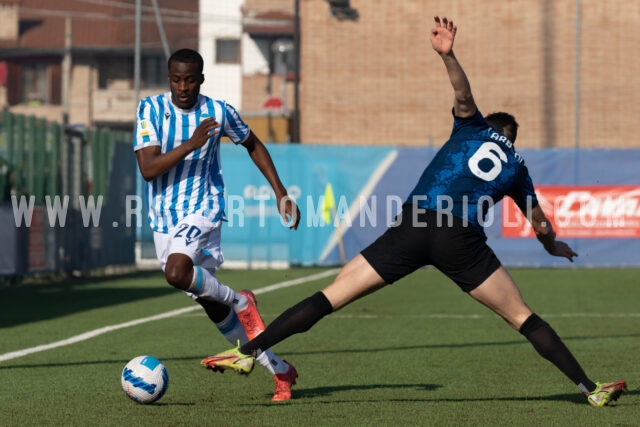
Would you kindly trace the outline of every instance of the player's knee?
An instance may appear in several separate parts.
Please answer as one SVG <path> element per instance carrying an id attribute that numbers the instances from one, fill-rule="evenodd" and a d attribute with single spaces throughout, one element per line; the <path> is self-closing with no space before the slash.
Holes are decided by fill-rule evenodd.
<path id="1" fill-rule="evenodd" d="M 168 264 L 165 268 L 165 278 L 168 283 L 173 286 L 179 289 L 184 290 L 188 290 L 190 283 L 190 277 L 188 273 L 185 269 L 178 265 L 172 264 Z"/>
<path id="2" fill-rule="evenodd" d="M 166 281 L 171 285 L 182 290 L 188 290 L 189 286 L 190 286 L 193 272 L 193 261 L 187 256 L 179 253 L 175 253 L 168 256 L 164 272 Z"/>

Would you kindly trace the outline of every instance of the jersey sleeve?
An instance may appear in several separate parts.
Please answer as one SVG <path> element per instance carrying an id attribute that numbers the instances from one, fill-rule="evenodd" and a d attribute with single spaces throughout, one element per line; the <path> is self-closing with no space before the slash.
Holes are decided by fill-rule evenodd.
<path id="1" fill-rule="evenodd" d="M 453 128 L 451 134 L 452 136 L 464 130 L 471 128 L 474 130 L 481 128 L 487 127 L 486 121 L 480 111 L 476 109 L 476 113 L 472 116 L 464 118 L 458 117 L 453 114 L 453 108 L 452 113 L 454 119 L 453 124 Z"/>
<path id="2" fill-rule="evenodd" d="M 161 145 L 160 143 L 159 132 L 157 128 L 157 112 L 149 98 L 145 98 L 140 101 L 138 108 L 136 123 L 136 129 L 134 137 L 134 151 L 151 146 Z"/>
<path id="3" fill-rule="evenodd" d="M 240 144 L 246 141 L 250 134 L 250 128 L 242 119 L 233 106 L 226 103 L 224 105 L 224 110 L 225 118 L 223 122 L 224 127 L 223 130 L 223 136 L 227 136 L 234 144 Z"/>
<path id="4" fill-rule="evenodd" d="M 527 166 L 523 166 L 521 172 L 520 177 L 514 184 L 511 190 L 508 194 L 514 201 L 523 214 L 528 217 L 527 210 L 533 208 L 539 204 L 534 188 L 533 183 L 528 172 Z"/>

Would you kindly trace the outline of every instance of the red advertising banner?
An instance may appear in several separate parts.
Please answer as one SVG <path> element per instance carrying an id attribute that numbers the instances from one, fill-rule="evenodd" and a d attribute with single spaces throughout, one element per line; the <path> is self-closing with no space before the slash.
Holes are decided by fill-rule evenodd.
<path id="1" fill-rule="evenodd" d="M 626 186 L 536 186 L 536 193 L 541 206 L 546 215 L 550 219 L 559 238 L 635 238 L 640 237 L 640 186 Z M 529 222 L 510 198 L 504 198 L 502 208 L 502 236 L 507 237 L 533 237 L 534 233 Z"/>

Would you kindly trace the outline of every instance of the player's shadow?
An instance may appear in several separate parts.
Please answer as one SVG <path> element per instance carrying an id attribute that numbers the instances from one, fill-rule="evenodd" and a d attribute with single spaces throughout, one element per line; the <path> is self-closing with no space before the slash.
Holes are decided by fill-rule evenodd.
<path id="1" fill-rule="evenodd" d="M 387 402 L 463 402 L 538 402 L 551 401 L 556 402 L 561 401 L 584 406 L 586 402 L 586 398 L 578 392 L 537 396 L 474 397 L 470 396 L 455 398 L 443 398 L 439 395 L 430 393 L 439 389 L 444 386 L 435 384 L 355 384 L 351 385 L 327 386 L 313 388 L 297 388 L 293 390 L 293 398 L 290 403 L 300 405 L 312 404 L 316 405 L 323 402 L 318 400 L 319 398 L 336 397 L 335 395 L 343 392 L 381 390 L 383 394 L 377 399 L 368 398 L 363 400 L 351 399 L 325 400 L 324 403 L 337 404 L 352 404 L 362 402 L 382 401 Z M 416 390 L 425 391 L 425 396 L 421 398 L 412 393 L 411 398 L 404 399 L 395 397 L 391 398 L 384 392 L 386 390 Z M 635 400 L 630 397 L 640 395 L 640 390 L 626 390 L 616 405 L 623 405 L 627 402 L 634 404 Z M 262 406 L 269 406 L 272 404 L 266 403 Z M 253 401 L 250 405 L 256 405 Z"/>
<path id="2" fill-rule="evenodd" d="M 295 389 L 293 393 L 296 399 L 309 399 L 330 396 L 340 392 L 359 391 L 384 390 L 408 390 L 410 389 L 423 391 L 427 392 L 436 390 L 442 387 L 442 385 L 434 384 L 353 384 L 349 385 L 325 386 L 324 387 Z"/>
<path id="3" fill-rule="evenodd" d="M 64 280 L 37 284 L 24 284 L 6 287 L 0 287 L 0 328 L 5 328 L 33 322 L 52 319 L 83 311 L 150 298 L 163 296 L 177 291 L 166 283 L 164 278 L 160 272 L 141 272 L 126 275 L 95 278 L 68 278 Z M 106 282 L 117 282 L 131 280 L 139 280 L 145 278 L 159 283 L 157 287 L 143 286 L 129 288 L 125 286 L 103 287 L 90 286 Z"/>
<path id="4" fill-rule="evenodd" d="M 303 387 L 301 383 L 293 389 L 293 398 L 289 403 L 299 405 L 315 405 L 324 403 L 339 404 L 352 404 L 364 401 L 356 399 L 322 400 L 322 398 L 333 398 L 341 393 L 347 393 L 353 391 L 365 391 L 380 390 L 382 394 L 379 399 L 369 398 L 365 401 L 378 401 L 413 402 L 417 401 L 428 402 L 507 402 L 564 401 L 580 405 L 585 405 L 585 399 L 579 392 L 537 396 L 529 396 L 479 397 L 470 396 L 455 398 L 443 398 L 441 394 L 431 394 L 444 386 L 439 384 L 401 383 L 397 384 L 345 384 L 332 386 L 310 387 Z M 75 366 L 96 365 L 115 365 L 119 368 L 129 360 L 119 358 L 90 361 L 73 361 L 50 363 L 26 364 L 0 364 L 0 370 L 23 369 L 33 370 L 38 369 L 66 368 Z M 424 398 L 417 397 L 414 392 L 409 400 L 395 397 L 390 398 L 384 390 L 396 390 L 400 392 L 404 390 L 425 391 Z M 627 389 L 617 404 L 624 405 L 627 401 L 634 405 L 635 400 L 628 397 L 640 395 L 640 389 Z M 162 358 L 164 362 L 175 361 L 198 360 L 200 355 L 187 355 L 183 356 Z M 155 403 L 154 405 L 167 406 L 179 405 L 184 406 L 193 406 L 194 402 L 168 402 L 164 401 Z M 237 402 L 239 406 L 245 405 L 256 406 L 255 402 L 247 403 Z M 274 406 L 267 398 L 263 406 Z M 420 348 L 424 350 L 425 346 L 415 346 L 410 349 Z M 371 349 L 367 350 L 377 352 L 384 349 Z M 392 349 L 398 350 L 398 346 Z"/>

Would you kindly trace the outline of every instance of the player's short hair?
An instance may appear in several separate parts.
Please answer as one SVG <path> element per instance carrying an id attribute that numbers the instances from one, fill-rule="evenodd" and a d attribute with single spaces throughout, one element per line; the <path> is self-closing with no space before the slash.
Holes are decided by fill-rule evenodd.
<path id="1" fill-rule="evenodd" d="M 203 71 L 204 63 L 202 56 L 196 51 L 191 49 L 184 49 L 176 50 L 170 57 L 167 64 L 169 70 L 172 63 L 176 62 L 185 63 L 194 63 L 198 65 L 199 71 L 202 75 Z"/>
<path id="2" fill-rule="evenodd" d="M 486 122 L 495 129 L 501 132 L 511 140 L 511 142 L 515 142 L 517 135 L 517 130 L 519 126 L 514 116 L 508 113 L 504 112 L 497 112 L 489 114 L 485 118 Z"/>

